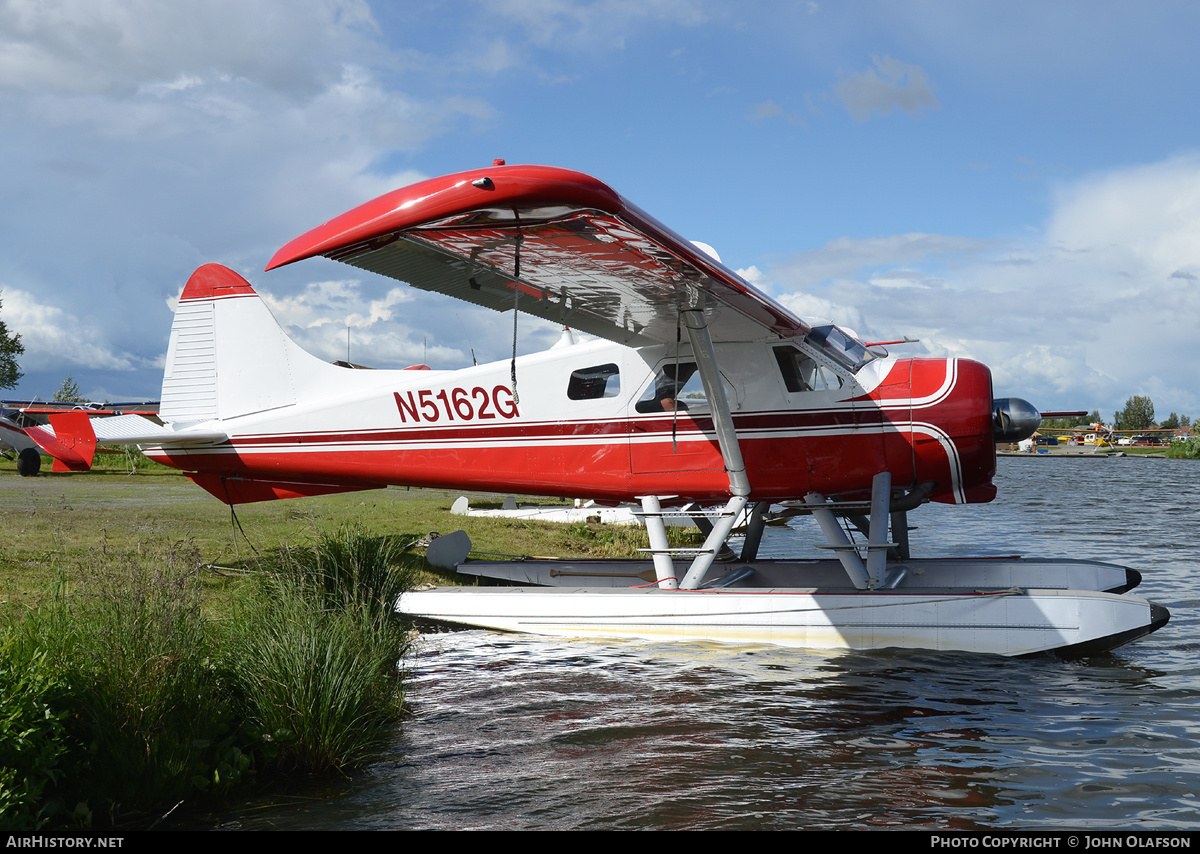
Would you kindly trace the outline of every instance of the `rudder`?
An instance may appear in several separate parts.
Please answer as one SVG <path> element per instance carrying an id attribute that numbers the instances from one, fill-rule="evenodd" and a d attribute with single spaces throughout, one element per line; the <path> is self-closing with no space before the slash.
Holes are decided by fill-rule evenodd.
<path id="1" fill-rule="evenodd" d="M 291 342 L 254 289 L 243 277 L 220 264 L 205 264 L 192 273 L 181 295 L 172 326 L 161 393 L 160 418 L 175 423 L 226 419 L 294 404 L 296 400 L 293 365 L 297 359 L 312 358 Z"/>

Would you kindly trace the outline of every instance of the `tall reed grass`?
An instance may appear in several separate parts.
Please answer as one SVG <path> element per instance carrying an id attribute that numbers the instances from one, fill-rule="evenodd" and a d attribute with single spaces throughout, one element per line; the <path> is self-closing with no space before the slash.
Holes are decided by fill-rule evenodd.
<path id="1" fill-rule="evenodd" d="M 235 592 L 228 617 L 214 624 L 201 610 L 203 571 L 195 549 L 177 544 L 144 556 L 100 551 L 62 577 L 55 594 L 0 636 L 0 828 L 26 830 L 43 826 L 128 824 L 152 810 L 291 771 L 326 772 L 351 766 L 369 757 L 394 730 L 402 712 L 401 658 L 407 646 L 406 633 L 392 609 L 409 573 L 394 570 L 401 550 L 351 527 L 321 538 L 312 549 L 283 549 Z"/>
<path id="2" fill-rule="evenodd" d="M 258 578 L 255 587 L 237 602 L 227 632 L 227 663 L 234 682 L 239 686 L 244 721 L 270 763 L 282 770 L 325 772 L 357 763 L 372 753 L 390 736 L 404 709 L 400 662 L 408 644 L 408 633 L 393 610 L 398 596 L 411 586 L 412 569 L 397 567 L 400 550 L 387 538 L 371 537 L 352 527 L 324 536 L 311 548 L 281 548 Z"/>
<path id="3" fill-rule="evenodd" d="M 68 748 L 64 719 L 67 713 L 53 701 L 61 686 L 60 675 L 48 663 L 45 653 L 18 644 L 9 636 L 0 647 L 0 825 L 6 829 L 34 829 L 41 825 L 45 790 L 55 782 L 63 772 L 62 763 Z"/>

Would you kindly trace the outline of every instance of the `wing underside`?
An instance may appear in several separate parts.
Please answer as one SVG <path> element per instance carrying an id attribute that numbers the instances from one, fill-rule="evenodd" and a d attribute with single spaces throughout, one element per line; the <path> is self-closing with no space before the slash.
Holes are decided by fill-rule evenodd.
<path id="1" fill-rule="evenodd" d="M 681 309 L 704 307 L 715 341 L 747 341 L 806 334 L 808 326 L 728 269 L 591 177 L 550 167 L 504 166 L 434 180 L 402 189 L 361 206 L 292 241 L 273 258 L 269 269 L 316 254 L 499 311 L 514 309 L 616 342 L 634 346 L 675 341 Z"/>

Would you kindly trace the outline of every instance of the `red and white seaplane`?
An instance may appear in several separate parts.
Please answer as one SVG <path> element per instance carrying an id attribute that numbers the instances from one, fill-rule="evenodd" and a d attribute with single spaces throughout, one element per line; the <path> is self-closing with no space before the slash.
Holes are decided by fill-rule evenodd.
<path id="1" fill-rule="evenodd" d="M 520 358 L 457 370 L 354 370 L 317 360 L 288 339 L 249 283 L 228 268 L 206 264 L 189 278 L 174 316 L 157 425 L 139 416 L 52 416 L 59 464 L 84 468 L 96 441 L 134 443 L 229 504 L 383 487 L 392 484 L 639 501 L 649 531 L 649 560 L 614 563 L 571 561 L 466 562 L 459 571 L 498 576 L 521 586 L 446 588 L 408 593 L 397 604 L 404 613 L 460 624 L 553 635 L 730 641 L 824 648 L 906 647 L 1019 655 L 1050 651 L 1084 654 L 1110 649 L 1165 625 L 1167 609 L 1124 594 L 1141 578 L 1123 566 L 1076 560 L 958 558 L 921 560 L 909 556 L 907 512 L 925 501 L 965 504 L 992 501 L 996 442 L 1021 439 L 1037 428 L 1040 414 L 1023 400 L 993 400 L 989 368 L 968 359 L 900 359 L 832 324 L 806 323 L 754 288 L 702 247 L 679 236 L 596 179 L 572 170 L 497 162 L 490 167 L 424 181 L 376 198 L 294 239 L 271 259 L 268 270 L 319 255 L 503 312 L 524 312 L 597 337 Z M 834 557 L 823 561 L 759 560 L 764 513 L 779 501 L 816 517 Z M 663 519 L 679 512 L 693 517 L 708 534 L 702 548 L 671 548 Z M 736 517 L 750 518 L 740 556 L 717 563 Z M 838 519 L 847 516 L 866 536 L 856 546 Z"/>

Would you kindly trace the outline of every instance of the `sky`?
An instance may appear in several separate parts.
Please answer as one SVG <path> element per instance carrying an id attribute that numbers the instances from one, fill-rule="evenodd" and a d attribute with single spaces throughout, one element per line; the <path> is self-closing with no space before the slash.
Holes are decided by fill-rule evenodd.
<path id="1" fill-rule="evenodd" d="M 977 358 L 992 367 L 996 394 L 1025 397 L 1041 409 L 1098 409 L 1108 417 L 1135 393 L 1151 396 L 1157 414 L 1200 414 L 1200 151 L 1200 64 L 1194 59 L 1200 4 L 1177 2 L 721 2 L 717 0 L 502 0 L 372 3 L 361 0 L 0 0 L 0 319 L 22 336 L 24 379 L 10 397 L 51 397 L 69 373 L 93 400 L 157 400 L 174 302 L 195 267 L 217 261 L 248 277 L 296 341 L 322 358 L 345 358 L 348 326 L 353 361 L 378 367 L 455 368 L 506 356 L 512 345 L 507 317 L 318 258 L 265 274 L 266 261 L 285 242 L 352 206 L 416 180 L 488 165 L 496 158 L 590 172 L 678 232 L 714 246 L 726 263 L 799 315 L 847 324 L 866 340 L 919 338 L 900 353 Z M 558 333 L 530 319 L 518 345 L 523 353 L 545 349 Z"/>

